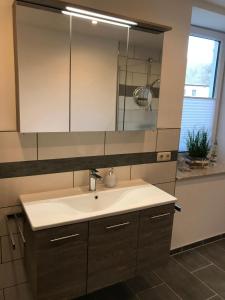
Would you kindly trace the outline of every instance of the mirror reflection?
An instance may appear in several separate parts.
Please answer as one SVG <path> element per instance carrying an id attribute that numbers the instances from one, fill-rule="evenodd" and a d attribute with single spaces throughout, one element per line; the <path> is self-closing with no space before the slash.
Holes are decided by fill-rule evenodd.
<path id="1" fill-rule="evenodd" d="M 125 50 L 119 54 L 119 66 L 120 80 L 118 106 L 118 130 L 137 130 L 156 129 L 159 98 L 160 85 L 161 69 L 163 42 L 163 34 L 153 34 L 146 32 L 130 30 L 128 48 L 126 53 L 124 44 L 120 47 Z"/>
<path id="2" fill-rule="evenodd" d="M 88 20 L 72 17 L 71 61 L 71 125 L 71 131 L 101 131 L 103 128 L 107 131 L 115 131 L 116 125 L 116 109 L 118 90 L 118 71 L 118 55 L 120 55 L 119 44 L 127 44 L 128 28 L 102 23 L 94 23 Z"/>

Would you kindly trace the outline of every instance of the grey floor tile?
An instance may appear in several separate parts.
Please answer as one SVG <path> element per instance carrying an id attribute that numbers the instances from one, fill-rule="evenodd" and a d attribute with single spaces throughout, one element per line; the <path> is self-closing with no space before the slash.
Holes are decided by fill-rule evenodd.
<path id="1" fill-rule="evenodd" d="M 156 300 L 176 300 L 180 299 L 169 287 L 164 284 L 158 286 L 157 287 L 148 289 L 138 294 L 139 299 L 142 300 L 151 300 L 149 299 Z"/>
<path id="2" fill-rule="evenodd" d="M 214 243 L 216 244 L 223 248 L 224 250 L 225 248 L 225 239 L 222 239 L 217 242 Z"/>
<path id="3" fill-rule="evenodd" d="M 139 300 L 135 295 L 128 287 L 125 283 L 120 283 L 104 289 L 98 291 L 86 296 L 81 297 L 78 299 L 75 300 Z"/>
<path id="4" fill-rule="evenodd" d="M 22 258 L 23 256 L 23 246 L 19 238 L 18 234 L 14 234 L 15 245 L 15 249 L 13 249 L 10 238 L 11 237 L 7 236 L 2 237 L 2 263 L 8 262 L 13 260 Z"/>
<path id="5" fill-rule="evenodd" d="M 174 259 L 181 264 L 187 269 L 191 272 L 192 272 L 202 267 L 209 265 L 210 263 L 207 259 L 202 256 L 195 250 L 190 250 L 192 251 L 186 251 L 184 252 L 173 256 Z"/>
<path id="6" fill-rule="evenodd" d="M 217 295 L 213 296 L 215 297 L 210 298 L 210 300 L 224 300 L 222 298 Z"/>
<path id="7" fill-rule="evenodd" d="M 215 264 L 217 265 L 224 270 L 225 270 L 225 250 L 216 243 L 212 243 L 198 248 L 199 253 Z"/>
<path id="8" fill-rule="evenodd" d="M 149 272 L 147 273 L 143 273 L 142 277 L 141 275 L 140 275 L 133 278 L 127 281 L 126 283 L 133 293 L 137 294 L 146 289 L 148 289 L 158 285 L 162 282 L 158 276 L 156 276 L 153 272 Z"/>
<path id="9" fill-rule="evenodd" d="M 3 290 L 0 290 L 0 300 L 4 300 Z"/>
<path id="10" fill-rule="evenodd" d="M 218 294 L 222 297 L 225 298 L 225 272 L 221 270 L 214 265 L 212 265 L 196 272 L 195 271 L 195 275 L 203 281 L 209 286 Z"/>
<path id="11" fill-rule="evenodd" d="M 156 270 L 156 274 L 172 288 L 175 292 L 178 295 L 184 300 L 188 300 L 192 299 L 196 300 L 200 300 L 207 299 L 215 294 L 208 288 L 199 280 L 197 279 L 190 273 L 180 265 L 173 259 L 171 258 L 167 266 L 160 268 Z"/>
<path id="12" fill-rule="evenodd" d="M 23 284 L 8 288 L 4 289 L 5 300 L 33 300 L 33 298 L 28 284 L 26 283 L 24 284 Z"/>
<path id="13" fill-rule="evenodd" d="M 151 287 L 147 281 L 146 281 L 144 277 L 140 276 L 138 276 L 136 277 L 131 279 L 126 282 L 127 286 L 132 290 L 132 292 L 136 294 Z"/>
<path id="14" fill-rule="evenodd" d="M 26 277 L 25 270 L 23 262 L 23 260 L 14 260 L 16 261 L 8 262 L 9 263 L 0 264 L 0 289 L 1 289 L 12 286 L 18 284 L 26 282 Z"/>
<path id="15" fill-rule="evenodd" d="M 148 283 L 151 286 L 149 287 L 153 287 L 162 283 L 162 280 L 152 272 L 147 272 L 143 274 L 143 275 L 145 279 Z"/>

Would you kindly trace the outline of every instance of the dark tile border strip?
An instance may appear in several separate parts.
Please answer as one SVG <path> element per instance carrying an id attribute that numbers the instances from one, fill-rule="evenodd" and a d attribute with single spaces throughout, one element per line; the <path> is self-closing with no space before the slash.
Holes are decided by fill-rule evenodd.
<path id="1" fill-rule="evenodd" d="M 172 255 L 180 253 L 188 250 L 193 249 L 200 246 L 213 242 L 214 242 L 221 239 L 225 238 L 225 233 L 222 233 L 224 234 L 217 235 L 200 241 L 187 245 L 183 247 L 177 248 L 170 251 L 170 255 Z"/>
<path id="2" fill-rule="evenodd" d="M 119 87 L 119 96 L 133 97 L 133 93 L 136 88 L 140 86 L 132 86 L 126 85 L 128 86 L 120 84 Z M 159 88 L 152 87 L 151 90 L 153 97 L 154 98 L 159 98 Z"/>
<path id="3" fill-rule="evenodd" d="M 79 157 L 59 159 L 42 160 L 28 161 L 18 162 L 0 163 L 0 178 L 7 178 L 27 176 L 46 174 L 67 172 L 79 170 L 85 170 L 93 168 L 103 168 L 120 166 L 135 165 L 149 163 L 157 163 L 157 152 L 146 152 L 144 153 L 121 154 L 113 155 L 94 156 L 86 157 Z M 171 161 L 177 161 L 177 151 L 171 151 Z"/>

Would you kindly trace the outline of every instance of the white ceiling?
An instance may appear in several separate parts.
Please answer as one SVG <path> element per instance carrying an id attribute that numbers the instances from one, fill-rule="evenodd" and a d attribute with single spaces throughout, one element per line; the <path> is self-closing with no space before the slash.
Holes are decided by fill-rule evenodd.
<path id="1" fill-rule="evenodd" d="M 212 29 L 225 32 L 225 15 L 223 15 L 210 11 L 195 7 L 193 7 L 192 14 L 192 25 L 194 25 Z M 225 0 L 209 0 L 212 2 L 223 2 L 225 7 Z"/>

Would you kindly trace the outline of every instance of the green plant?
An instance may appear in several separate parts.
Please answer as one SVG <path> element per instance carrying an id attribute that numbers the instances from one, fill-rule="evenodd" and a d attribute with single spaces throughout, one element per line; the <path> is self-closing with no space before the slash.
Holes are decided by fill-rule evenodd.
<path id="1" fill-rule="evenodd" d="M 210 150 L 209 140 L 208 137 L 208 133 L 204 129 L 200 129 L 202 130 L 198 130 L 195 134 L 195 131 L 190 132 L 189 130 L 188 135 L 188 137 L 186 143 L 188 152 L 190 157 L 197 158 L 207 158 L 207 156 Z"/>

